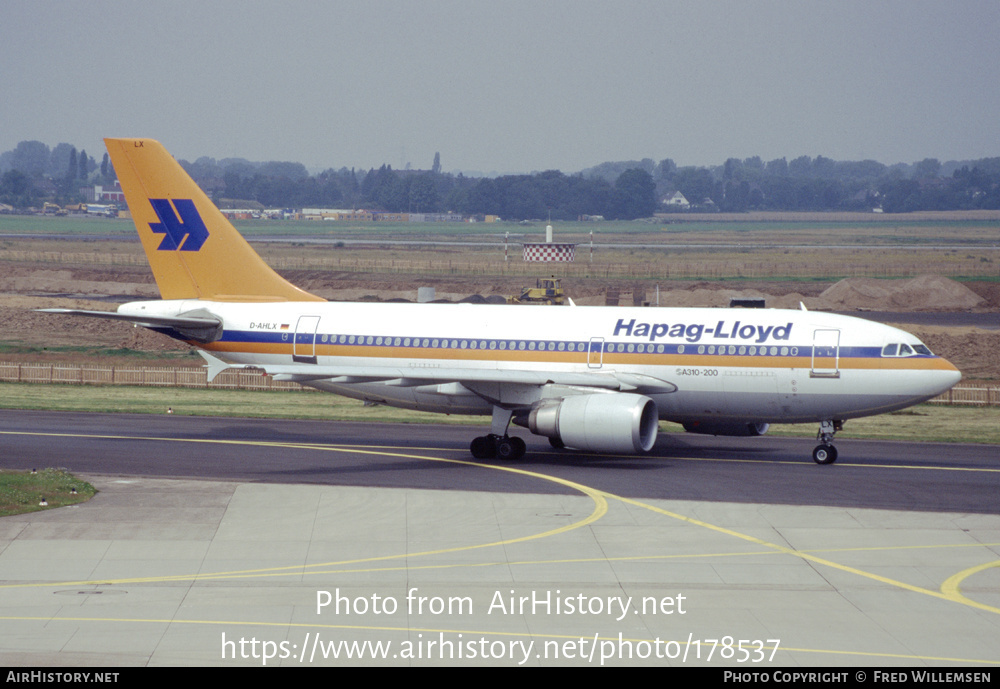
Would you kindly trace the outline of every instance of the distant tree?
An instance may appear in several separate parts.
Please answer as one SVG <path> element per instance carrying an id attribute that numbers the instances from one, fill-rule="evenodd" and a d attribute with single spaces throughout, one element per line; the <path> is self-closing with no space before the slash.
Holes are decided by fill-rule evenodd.
<path id="1" fill-rule="evenodd" d="M 191 164 L 186 161 L 179 161 L 182 166 L 196 181 L 204 179 L 215 179 L 222 178 L 225 172 L 215 159 L 205 156 L 201 156 Z M 109 169 L 109 173 L 113 172 Z M 104 157 L 107 158 L 107 153 Z"/>
<path id="2" fill-rule="evenodd" d="M 363 181 L 361 187 L 363 202 L 379 209 L 394 211 L 406 211 L 408 199 L 408 187 L 406 182 L 401 182 L 399 175 L 389 165 L 383 165 L 376 171 L 371 169 Z"/>
<path id="3" fill-rule="evenodd" d="M 787 177 L 789 173 L 787 160 L 783 156 L 783 158 L 773 160 L 768 162 L 765 167 L 766 174 L 778 177 Z"/>
<path id="4" fill-rule="evenodd" d="M 66 167 L 65 177 L 67 181 L 76 179 L 79 170 L 78 161 L 78 155 L 74 146 L 71 151 L 67 168 Z"/>
<path id="5" fill-rule="evenodd" d="M 36 200 L 34 194 L 32 180 L 26 173 L 16 169 L 11 169 L 4 173 L 0 179 L 0 201 L 16 207 L 22 208 L 34 205 Z"/>
<path id="6" fill-rule="evenodd" d="M 642 169 L 652 174 L 656 167 L 656 163 L 651 159 L 645 158 L 639 161 L 634 160 L 628 161 L 605 162 L 591 168 L 582 171 L 583 176 L 587 178 L 600 177 L 612 183 L 624 172 L 631 169 Z"/>
<path id="7" fill-rule="evenodd" d="M 343 200 L 352 208 L 356 207 L 359 199 L 359 183 L 354 167 L 349 170 L 343 166 L 336 174 L 336 176 Z"/>
<path id="8" fill-rule="evenodd" d="M 71 151 L 75 148 L 71 144 L 65 143 L 61 143 L 54 147 L 51 152 L 49 163 L 44 174 L 54 179 L 63 178 L 65 175 Z"/>
<path id="9" fill-rule="evenodd" d="M 749 183 L 745 181 L 730 180 L 725 183 L 724 192 L 724 197 L 719 205 L 721 210 L 728 212 L 744 212 L 748 210 L 750 203 L 750 193 L 751 189 Z"/>
<path id="10" fill-rule="evenodd" d="M 85 150 L 81 150 L 79 158 L 79 177 L 82 179 L 86 179 L 88 175 L 89 170 L 88 169 L 89 164 L 88 157 Z"/>
<path id="11" fill-rule="evenodd" d="M 678 168 L 672 159 L 667 158 L 662 160 L 661 160 L 656 169 L 654 177 L 658 182 L 670 180 Z"/>
<path id="12" fill-rule="evenodd" d="M 548 209 L 542 195 L 540 187 L 531 175 L 509 175 L 497 178 L 497 186 L 503 201 L 499 214 L 503 217 L 525 219 L 541 219 L 546 217 Z"/>
<path id="13" fill-rule="evenodd" d="M 920 209 L 920 186 L 917 181 L 908 179 L 901 179 L 888 182 L 879 187 L 882 197 L 882 206 L 885 212 L 893 213 L 900 212 L 910 212 Z"/>
<path id="14" fill-rule="evenodd" d="M 679 168 L 674 178 L 674 182 L 679 190 L 691 204 L 697 206 L 702 204 L 705 200 L 714 196 L 714 189 L 715 185 L 710 172 L 705 168 L 691 167 Z"/>
<path id="15" fill-rule="evenodd" d="M 634 169 L 623 172 L 615 182 L 612 200 L 613 208 L 613 216 L 620 219 L 633 219 L 653 216 L 656 207 L 655 184 L 650 173 L 643 169 Z"/>
<path id="16" fill-rule="evenodd" d="M 815 158 L 812 162 L 812 174 L 817 177 L 828 178 L 834 177 L 836 173 L 836 165 L 833 160 L 820 155 Z"/>
<path id="17" fill-rule="evenodd" d="M 440 152 L 435 152 L 432 168 L 432 173 L 436 175 L 441 174 L 441 169 Z"/>
<path id="18" fill-rule="evenodd" d="M 811 173 L 812 163 L 810 156 L 801 156 L 794 159 L 788 164 L 788 171 L 791 176 L 796 177 L 806 177 Z"/>
<path id="19" fill-rule="evenodd" d="M 498 187 L 497 181 L 489 178 L 481 178 L 470 187 L 464 194 L 464 198 L 456 199 L 456 207 L 466 214 L 483 214 L 501 215 L 502 201 Z"/>
<path id="20" fill-rule="evenodd" d="M 436 186 L 432 178 L 433 172 L 429 175 L 425 173 L 411 177 L 408 190 L 408 211 L 423 213 L 439 210 L 439 197 Z"/>
<path id="21" fill-rule="evenodd" d="M 293 180 L 298 180 L 303 179 L 309 176 L 308 172 L 303 164 L 292 162 L 285 162 L 271 161 L 261 165 L 258 171 L 261 175 L 268 177 L 282 177 Z"/>
<path id="22" fill-rule="evenodd" d="M 737 180 L 742 179 L 743 163 L 739 160 L 734 158 L 730 158 L 725 161 L 723 172 L 723 179 L 727 181 L 735 179 Z"/>
<path id="23" fill-rule="evenodd" d="M 18 170 L 31 177 L 41 176 L 45 171 L 50 159 L 50 151 L 47 145 L 39 141 L 20 141 L 10 155 L 5 157 L 7 163 L 5 167 Z"/>
<path id="24" fill-rule="evenodd" d="M 885 165 L 873 160 L 865 160 L 861 161 L 843 161 L 837 163 L 837 173 L 838 177 L 844 180 L 855 180 L 876 181 L 885 173 L 887 169 Z"/>
<path id="25" fill-rule="evenodd" d="M 935 158 L 927 158 L 913 165 L 912 179 L 933 179 L 938 177 L 941 169 L 941 164 L 939 160 Z"/>

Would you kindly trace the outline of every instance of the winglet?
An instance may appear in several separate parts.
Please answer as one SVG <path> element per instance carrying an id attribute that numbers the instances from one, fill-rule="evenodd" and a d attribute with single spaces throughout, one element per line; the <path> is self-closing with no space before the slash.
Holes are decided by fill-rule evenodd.
<path id="1" fill-rule="evenodd" d="M 224 301 L 325 301 L 319 297 L 299 289 L 274 272 L 249 245 L 192 179 L 159 142 L 151 139 L 109 139 L 105 142 L 159 289 L 163 299 L 197 298 Z"/>

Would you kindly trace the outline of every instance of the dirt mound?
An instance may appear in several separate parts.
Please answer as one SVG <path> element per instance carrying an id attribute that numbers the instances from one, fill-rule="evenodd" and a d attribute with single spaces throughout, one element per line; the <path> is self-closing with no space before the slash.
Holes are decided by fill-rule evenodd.
<path id="1" fill-rule="evenodd" d="M 111 271 L 76 271 L 68 269 L 27 269 L 17 265 L 19 269 L 5 270 L 0 277 L 0 292 L 28 294 L 69 294 L 89 296 L 121 295 L 139 298 L 157 298 L 159 294 L 155 285 L 122 281 L 124 276 L 115 274 Z"/>
<path id="2" fill-rule="evenodd" d="M 903 325 L 902 328 L 918 336 L 934 353 L 947 359 L 959 369 L 967 381 L 977 379 L 996 380 L 1000 374 L 1000 332 L 969 328 L 963 329 Z"/>
<path id="3" fill-rule="evenodd" d="M 968 287 L 985 300 L 982 308 L 992 311 L 1000 311 L 1000 283 L 996 282 L 978 281 L 969 283 Z"/>
<path id="4" fill-rule="evenodd" d="M 986 304 L 984 299 L 963 285 L 950 279 L 938 276 L 925 275 L 906 280 L 886 280 L 870 278 L 850 278 L 840 281 L 823 292 L 820 297 L 826 304 L 835 309 L 859 309 L 906 311 L 931 311 L 972 309 Z"/>

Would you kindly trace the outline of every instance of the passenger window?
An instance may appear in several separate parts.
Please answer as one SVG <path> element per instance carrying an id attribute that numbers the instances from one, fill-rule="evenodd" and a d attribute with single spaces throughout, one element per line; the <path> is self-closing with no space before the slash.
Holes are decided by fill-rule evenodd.
<path id="1" fill-rule="evenodd" d="M 886 345 L 885 346 L 882 351 L 882 357 L 892 357 L 897 355 L 897 351 L 898 345 L 894 343 Z"/>

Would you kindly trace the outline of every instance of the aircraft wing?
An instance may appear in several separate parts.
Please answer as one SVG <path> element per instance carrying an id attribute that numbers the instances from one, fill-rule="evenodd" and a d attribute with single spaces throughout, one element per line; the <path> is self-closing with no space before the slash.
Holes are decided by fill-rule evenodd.
<path id="1" fill-rule="evenodd" d="M 222 361 L 204 351 L 198 351 L 208 363 L 210 380 L 228 368 L 247 368 L 261 370 L 279 380 L 303 383 L 323 381 L 340 384 L 372 383 L 376 382 L 399 387 L 413 387 L 454 382 L 516 384 L 541 386 L 549 384 L 633 392 L 644 394 L 669 393 L 677 390 L 676 385 L 660 379 L 640 374 L 619 372 L 573 372 L 495 369 L 490 370 L 442 367 L 438 368 L 408 368 L 388 366 L 337 366 L 311 365 L 307 367 L 290 365 L 232 365 Z"/>

